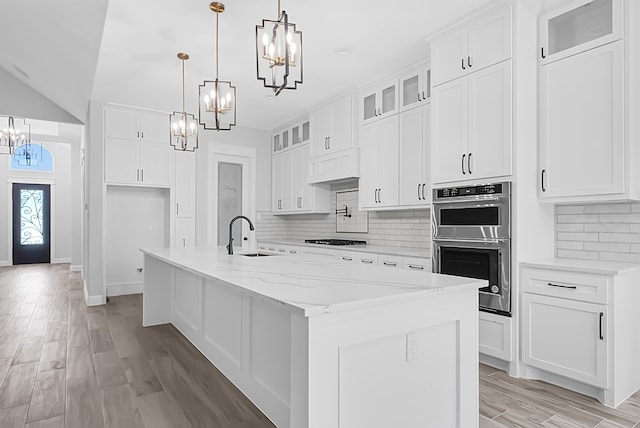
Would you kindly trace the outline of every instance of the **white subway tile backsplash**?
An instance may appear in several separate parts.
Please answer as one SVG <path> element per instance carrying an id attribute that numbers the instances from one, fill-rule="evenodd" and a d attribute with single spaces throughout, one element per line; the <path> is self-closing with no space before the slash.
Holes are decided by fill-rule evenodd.
<path id="1" fill-rule="evenodd" d="M 599 204 L 556 206 L 556 257 L 596 260 L 621 261 L 640 263 L 640 203 L 635 202 L 627 203 L 603 203 Z"/>

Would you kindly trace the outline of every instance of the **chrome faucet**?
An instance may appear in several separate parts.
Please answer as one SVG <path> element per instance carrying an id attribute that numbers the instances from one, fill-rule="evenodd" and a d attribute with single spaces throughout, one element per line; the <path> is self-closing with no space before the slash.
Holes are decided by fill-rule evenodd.
<path id="1" fill-rule="evenodd" d="M 239 219 L 245 219 L 249 224 L 250 229 L 251 231 L 255 230 L 254 226 L 250 219 L 248 217 L 241 215 L 235 217 L 230 221 L 229 228 L 229 238 L 228 245 L 226 246 L 229 255 L 233 255 L 233 248 L 232 243 L 233 239 L 232 234 L 232 227 L 234 222 Z"/>

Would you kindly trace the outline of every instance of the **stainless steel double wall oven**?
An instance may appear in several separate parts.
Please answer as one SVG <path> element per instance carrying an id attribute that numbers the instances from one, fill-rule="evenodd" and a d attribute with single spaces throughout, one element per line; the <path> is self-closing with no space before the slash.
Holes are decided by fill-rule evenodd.
<path id="1" fill-rule="evenodd" d="M 492 184 L 472 186 L 433 189 L 433 199 L 432 220 L 433 224 L 432 259 L 433 272 L 488 280 L 488 286 L 479 290 L 479 309 L 485 311 L 510 316 L 511 312 L 511 182 L 501 182 Z"/>

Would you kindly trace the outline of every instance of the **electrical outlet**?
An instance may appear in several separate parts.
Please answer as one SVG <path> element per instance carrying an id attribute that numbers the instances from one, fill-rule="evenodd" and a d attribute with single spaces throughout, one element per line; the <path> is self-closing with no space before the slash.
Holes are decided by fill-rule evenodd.
<path id="1" fill-rule="evenodd" d="M 417 337 L 413 334 L 407 334 L 406 339 L 406 361 L 412 361 L 417 359 L 417 348 L 418 346 L 417 341 Z"/>

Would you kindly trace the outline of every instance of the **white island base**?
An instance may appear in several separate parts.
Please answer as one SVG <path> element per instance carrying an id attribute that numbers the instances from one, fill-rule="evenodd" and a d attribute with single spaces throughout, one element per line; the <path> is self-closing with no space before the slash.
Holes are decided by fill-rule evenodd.
<path id="1" fill-rule="evenodd" d="M 186 337 L 279 428 L 478 427 L 478 311 L 477 288 L 483 284 L 476 280 L 413 272 L 392 273 L 386 268 L 345 271 L 345 265 L 323 261 L 285 263 L 286 256 L 253 259 L 212 253 L 213 259 L 166 250 L 145 251 L 143 325 L 171 323 Z M 404 286 L 404 292 L 390 293 L 386 281 L 393 277 Z M 347 294 L 337 297 L 332 295 L 329 304 L 309 303 L 310 297 L 320 303 L 336 288 Z M 327 277 L 334 277 L 339 284 L 327 285 Z M 291 290 L 294 282 L 300 284 L 297 294 Z M 360 286 L 367 280 L 372 284 L 369 288 Z M 285 291 L 292 295 L 288 299 L 281 298 Z M 306 297 L 304 304 L 295 299 Z M 257 291 L 264 286 L 264 294 Z"/>

